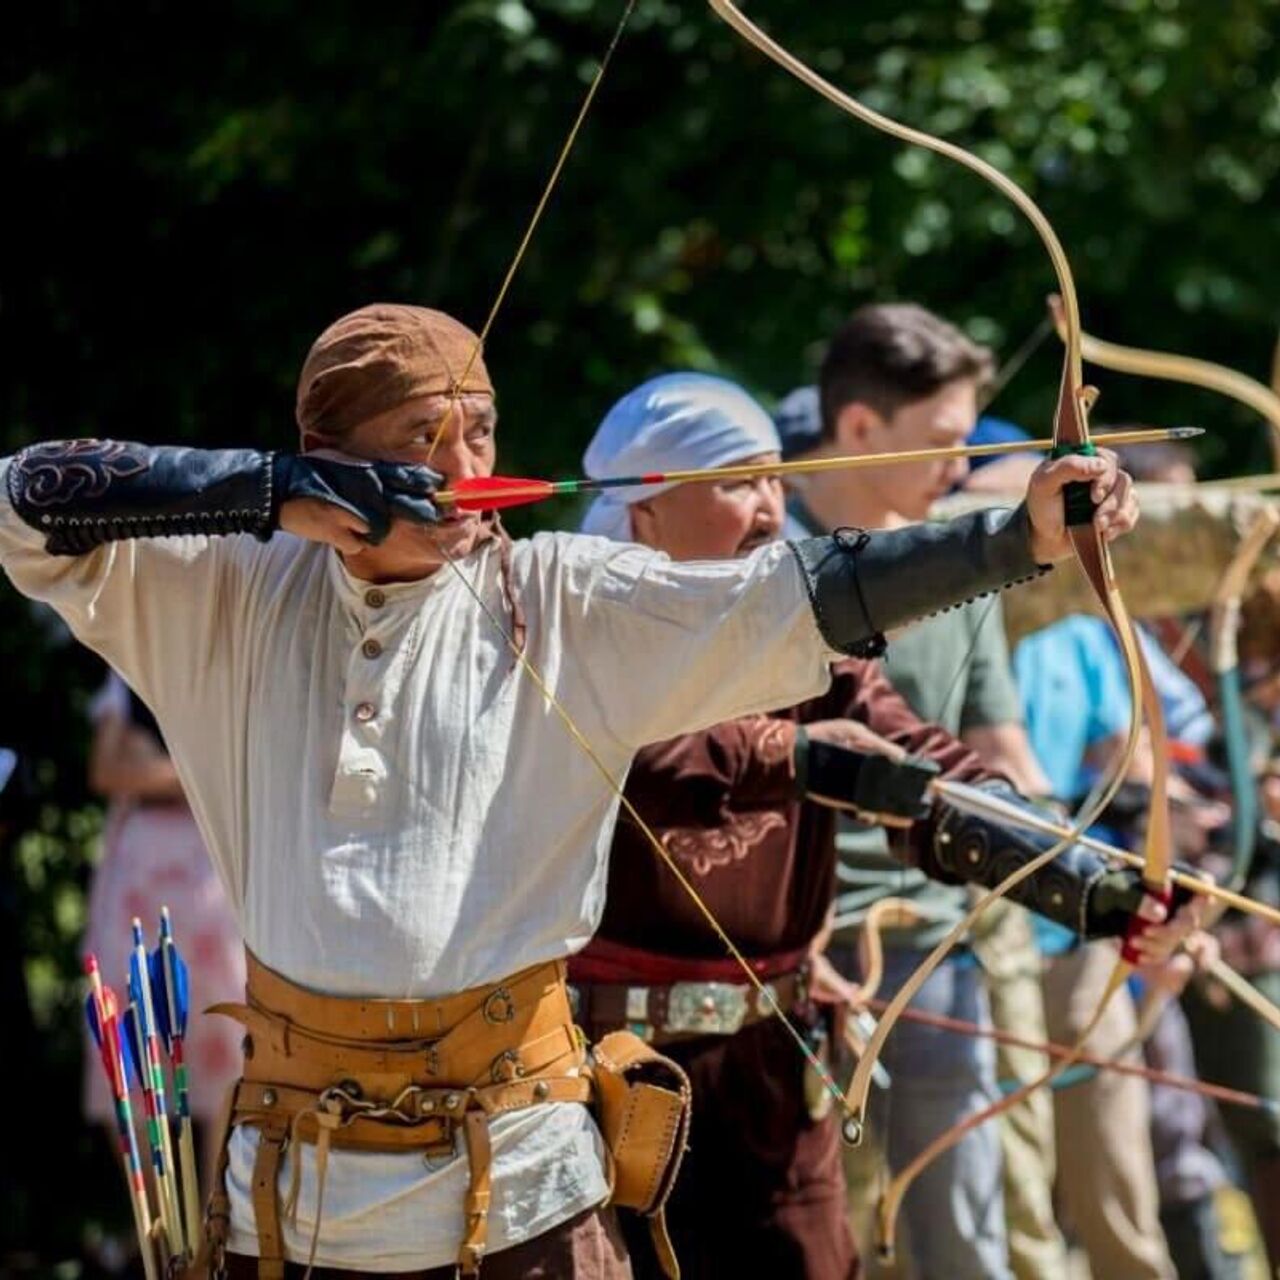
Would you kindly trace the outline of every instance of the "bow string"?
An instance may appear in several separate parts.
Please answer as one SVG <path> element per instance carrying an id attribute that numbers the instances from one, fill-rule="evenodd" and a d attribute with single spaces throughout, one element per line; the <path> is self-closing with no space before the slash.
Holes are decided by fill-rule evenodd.
<path id="1" fill-rule="evenodd" d="M 1081 354 L 1087 362 L 1112 371 L 1189 385 L 1219 393 L 1249 407 L 1271 426 L 1273 467 L 1280 471 L 1280 341 L 1277 345 L 1273 366 L 1271 387 L 1229 366 L 1190 356 L 1129 346 L 1107 341 L 1082 332 L 1079 336 Z M 1070 313 L 1061 297 L 1055 294 L 1048 298 L 1048 308 L 1059 336 L 1064 343 L 1069 343 L 1071 327 Z"/>
<path id="2" fill-rule="evenodd" d="M 782 1010 L 771 984 L 763 981 L 648 823 L 626 795 L 622 780 L 616 777 L 507 626 L 497 616 L 457 560 L 446 552 L 445 559 L 454 574 L 502 639 L 517 666 L 534 685 L 625 812 L 694 905 L 754 991 L 759 1004 L 775 1015 L 816 1077 L 826 1095 L 843 1108 L 844 1098 L 829 1069 Z M 444 422 L 434 439 L 427 458 L 428 464 L 455 418 L 461 430 L 462 418 L 459 408 L 462 387 L 491 334 L 495 321 L 522 262 L 637 2 L 628 0 L 602 58 L 514 254 L 461 375 L 453 380 Z"/>

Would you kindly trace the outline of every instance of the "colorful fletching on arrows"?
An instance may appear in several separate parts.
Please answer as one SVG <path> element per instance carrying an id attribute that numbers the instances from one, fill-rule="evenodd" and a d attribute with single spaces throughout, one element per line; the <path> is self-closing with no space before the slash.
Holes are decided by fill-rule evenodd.
<path id="1" fill-rule="evenodd" d="M 185 1037 L 189 1013 L 189 985 L 188 968 L 174 941 L 169 912 L 162 908 L 159 946 L 149 955 L 149 970 L 158 1031 L 169 1055 L 173 1057 L 175 1037 Z"/>

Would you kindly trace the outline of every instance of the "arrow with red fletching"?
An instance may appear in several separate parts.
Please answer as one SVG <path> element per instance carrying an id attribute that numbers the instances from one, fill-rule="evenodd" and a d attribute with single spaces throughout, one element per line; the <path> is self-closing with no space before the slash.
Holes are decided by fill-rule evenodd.
<path id="1" fill-rule="evenodd" d="M 432 496 L 435 502 L 471 511 L 496 510 L 532 504 L 556 497 L 594 493 L 612 489 L 692 483 L 722 483 L 729 481 L 857 469 L 1051 450 L 1053 440 L 1042 439 L 876 454 L 799 459 L 785 462 L 749 463 L 709 469 L 676 470 L 617 477 L 552 480 L 504 476 L 464 478 Z M 1188 440 L 1203 433 L 1201 428 L 1181 427 L 1166 429 L 1122 431 L 1094 435 L 1093 442 L 1102 447 Z"/>

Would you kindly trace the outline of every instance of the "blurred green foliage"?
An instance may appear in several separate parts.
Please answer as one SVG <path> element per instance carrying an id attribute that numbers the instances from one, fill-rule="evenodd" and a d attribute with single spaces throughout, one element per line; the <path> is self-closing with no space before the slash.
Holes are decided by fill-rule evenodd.
<path id="1" fill-rule="evenodd" d="M 7 451 L 33 438 L 89 433 L 146 440 L 290 445 L 293 378 L 311 338 L 340 311 L 375 298 L 429 302 L 480 325 L 619 11 L 622 0 L 475 0 L 362 7 L 266 0 L 195 11 L 157 3 L 122 6 L 57 1 L 11 17 L 0 62 L 0 153 L 5 158 L 5 235 L 0 238 L 0 445 Z M 572 474 L 593 425 L 613 398 L 645 375 L 680 365 L 726 371 L 769 399 L 810 376 L 825 336 L 851 307 L 866 300 L 919 299 L 1008 355 L 1037 326 L 1053 277 L 1032 229 L 993 190 L 960 168 L 859 127 L 745 47 L 700 4 L 642 0 L 488 347 L 502 402 L 504 470 Z M 828 0 L 820 4 L 762 0 L 750 13 L 823 73 L 882 111 L 975 149 L 1030 189 L 1060 233 L 1078 273 L 1086 322 L 1100 337 L 1198 354 L 1265 377 L 1280 320 L 1280 0 Z M 98 826 L 84 787 L 84 704 L 100 670 L 9 591 L 0 600 L 0 659 L 6 679 L 2 740 L 23 750 L 26 782 L 9 856 L 7 901 L 24 951 L 53 1105 L 73 1112 L 77 1045 L 75 940 Z M 1202 422 L 1207 470 L 1233 473 L 1264 463 L 1266 442 L 1249 415 L 1208 395 L 1100 373 L 1100 421 Z M 1058 359 L 1050 340 L 1003 393 L 995 409 L 1038 430 L 1048 426 Z M 119 1199 L 112 1175 L 88 1160 L 97 1181 L 65 1200 L 78 1220 Z M 64 1220 L 53 1234 L 73 1254 L 76 1234 Z"/>

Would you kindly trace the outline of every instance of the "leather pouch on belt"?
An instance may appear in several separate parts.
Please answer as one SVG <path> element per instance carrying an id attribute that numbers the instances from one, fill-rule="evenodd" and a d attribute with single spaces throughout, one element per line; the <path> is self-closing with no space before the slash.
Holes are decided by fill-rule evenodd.
<path id="1" fill-rule="evenodd" d="M 593 1049 L 597 1118 L 611 1162 L 612 1203 L 648 1216 L 655 1249 L 664 1271 L 674 1279 L 680 1274 L 666 1228 L 663 1209 L 674 1185 L 687 1144 L 691 1096 L 688 1079 L 682 1068 L 629 1031 L 617 1031 L 605 1036 Z"/>

